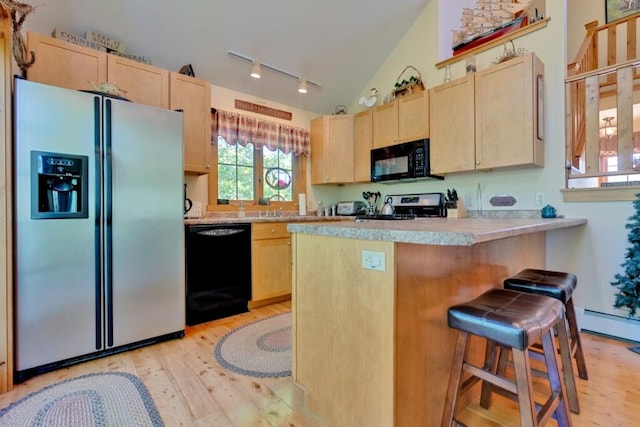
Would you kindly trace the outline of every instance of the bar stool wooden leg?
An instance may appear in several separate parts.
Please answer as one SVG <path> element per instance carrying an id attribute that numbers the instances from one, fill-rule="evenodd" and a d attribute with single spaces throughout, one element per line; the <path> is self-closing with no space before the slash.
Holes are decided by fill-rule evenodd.
<path id="1" fill-rule="evenodd" d="M 469 334 L 463 331 L 459 331 L 455 348 L 454 356 L 450 373 L 450 377 L 447 392 L 441 425 L 441 427 L 449 427 L 453 425 L 456 408 L 461 386 L 461 381 L 464 359 L 465 361 L 468 350 L 468 342 L 470 338 Z"/>
<path id="2" fill-rule="evenodd" d="M 566 311 L 566 315 L 569 327 L 571 347 L 571 355 L 575 358 L 579 377 L 584 380 L 588 380 L 588 374 L 581 342 L 580 334 L 578 329 L 573 299 L 571 298 L 565 305 Z"/>
<path id="3" fill-rule="evenodd" d="M 567 330 L 567 322 L 564 318 L 556 327 L 556 331 L 560 353 L 564 383 L 567 393 L 566 395 L 571 412 L 578 414 L 580 412 L 579 403 L 572 362 L 572 355 L 569 336 Z"/>
<path id="4" fill-rule="evenodd" d="M 568 399 L 564 398 L 557 399 L 559 393 L 563 396 L 567 396 L 564 382 L 559 375 L 560 369 L 557 363 L 557 351 L 554 337 L 553 330 L 548 331 L 550 332 L 544 334 L 542 338 L 543 351 L 545 356 L 545 361 L 550 385 L 552 389 L 552 396 L 544 406 L 548 405 L 557 407 L 555 411 L 558 426 L 563 427 L 568 427 L 572 426 L 569 410 Z M 553 411 L 547 411 L 545 420 L 537 420 L 541 426 L 551 414 Z M 540 411 L 542 414 L 546 411 Z"/>

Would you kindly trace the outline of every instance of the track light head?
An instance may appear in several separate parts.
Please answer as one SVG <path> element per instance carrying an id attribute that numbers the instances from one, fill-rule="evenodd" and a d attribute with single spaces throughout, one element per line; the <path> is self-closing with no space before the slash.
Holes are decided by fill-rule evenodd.
<path id="1" fill-rule="evenodd" d="M 305 94 L 308 92 L 307 85 L 307 80 L 305 76 L 303 76 L 300 83 L 298 90 L 299 93 Z"/>
<path id="2" fill-rule="evenodd" d="M 254 60 L 254 62 L 250 76 L 254 78 L 259 79 L 261 78 L 261 65 L 259 60 Z"/>

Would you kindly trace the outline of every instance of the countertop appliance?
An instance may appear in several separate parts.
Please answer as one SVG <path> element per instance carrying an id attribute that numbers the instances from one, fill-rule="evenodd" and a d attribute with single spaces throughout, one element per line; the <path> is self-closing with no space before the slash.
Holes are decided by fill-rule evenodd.
<path id="1" fill-rule="evenodd" d="M 16 382 L 56 368 L 166 339 L 184 336 L 185 316 L 182 131 L 183 113 L 145 106 L 103 96 L 16 79 L 14 98 L 15 241 L 15 282 Z"/>
<path id="2" fill-rule="evenodd" d="M 431 174 L 430 167 L 430 148 L 429 139 L 422 139 L 420 140 L 403 143 L 371 150 L 371 182 L 404 181 L 412 181 L 426 179 L 432 179 L 443 180 L 444 177 Z"/>
<path id="3" fill-rule="evenodd" d="M 342 201 L 337 203 L 337 207 L 336 214 L 346 216 L 353 216 L 362 214 L 366 213 L 367 206 L 364 202 L 360 201 Z"/>
<path id="4" fill-rule="evenodd" d="M 210 224 L 208 225 L 187 225 L 185 230 L 186 264 L 186 321 L 188 325 L 194 325 L 248 311 L 248 303 L 251 298 L 251 224 Z M 233 266 L 232 276 L 221 273 L 229 270 L 229 266 Z"/>
<path id="5" fill-rule="evenodd" d="M 358 215 L 355 219 L 359 221 L 366 220 L 408 220 L 420 218 L 437 217 L 446 217 L 445 197 L 443 193 L 418 193 L 414 194 L 389 195 L 385 197 L 385 203 L 389 203 L 393 208 L 394 213 L 391 215 L 378 214 L 374 215 Z"/>

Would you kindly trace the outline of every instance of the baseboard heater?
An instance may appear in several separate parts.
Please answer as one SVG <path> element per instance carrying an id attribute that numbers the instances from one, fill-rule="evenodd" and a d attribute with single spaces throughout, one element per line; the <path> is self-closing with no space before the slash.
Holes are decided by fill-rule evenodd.
<path id="1" fill-rule="evenodd" d="M 593 332 L 609 336 L 634 342 L 640 343 L 640 319 L 631 319 L 627 317 L 618 316 L 587 309 L 576 307 L 576 313 L 578 324 L 581 330 Z"/>

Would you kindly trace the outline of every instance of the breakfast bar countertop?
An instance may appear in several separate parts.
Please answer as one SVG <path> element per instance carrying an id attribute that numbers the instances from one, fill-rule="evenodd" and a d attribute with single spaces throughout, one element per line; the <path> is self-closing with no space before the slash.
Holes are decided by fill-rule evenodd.
<path id="1" fill-rule="evenodd" d="M 434 245 L 461 246 L 471 246 L 476 244 L 525 234 L 566 228 L 586 224 L 588 220 L 580 218 L 487 218 L 471 217 L 469 218 L 428 218 L 412 220 L 389 221 L 371 220 L 359 222 L 321 223 L 291 223 L 286 226 L 289 232 L 356 239 Z"/>

